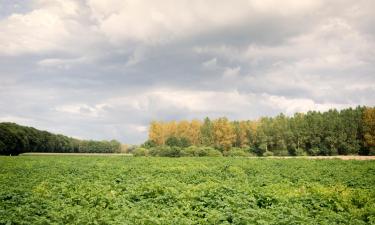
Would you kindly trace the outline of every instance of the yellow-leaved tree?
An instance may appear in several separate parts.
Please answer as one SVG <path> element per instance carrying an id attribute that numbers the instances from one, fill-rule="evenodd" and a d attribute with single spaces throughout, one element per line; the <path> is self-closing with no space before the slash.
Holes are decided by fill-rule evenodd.
<path id="1" fill-rule="evenodd" d="M 191 143 L 191 144 L 196 146 L 200 145 L 201 135 L 201 128 L 202 124 L 201 121 L 195 119 L 191 121 L 190 126 L 189 135 L 189 139 Z"/>
<path id="2" fill-rule="evenodd" d="M 177 135 L 177 125 L 176 121 L 172 120 L 174 121 L 172 121 L 165 123 L 165 140 L 166 140 L 170 137 L 176 137 Z"/>
<path id="3" fill-rule="evenodd" d="M 159 145 L 163 145 L 165 142 L 165 132 L 164 125 L 162 122 L 156 121 L 152 121 L 149 128 L 149 139 L 155 142 L 155 144 Z"/>
<path id="4" fill-rule="evenodd" d="M 228 120 L 227 118 L 223 117 L 224 118 L 220 118 L 213 121 L 213 128 L 214 144 L 215 146 L 224 150 L 229 150 L 232 145 L 233 141 L 234 143 L 235 135 L 234 130 L 232 125 Z"/>
<path id="5" fill-rule="evenodd" d="M 190 140 L 190 136 L 189 138 L 190 132 L 190 124 L 187 120 L 183 120 L 179 122 L 178 121 L 177 128 L 177 137 L 181 138 L 185 138 L 189 140 Z"/>

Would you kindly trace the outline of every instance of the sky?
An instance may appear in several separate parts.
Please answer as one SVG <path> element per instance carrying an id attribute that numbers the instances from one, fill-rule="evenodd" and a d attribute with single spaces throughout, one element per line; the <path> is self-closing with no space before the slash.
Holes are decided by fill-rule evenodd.
<path id="1" fill-rule="evenodd" d="M 172 120 L 214 118 L 225 116 L 232 120 L 246 120 L 283 113 L 289 115 L 310 110 L 326 111 L 331 108 L 340 109 L 360 105 L 375 106 L 375 1 L 369 0 L 151 0 L 0 0 L 0 121 L 13 122 L 78 138 L 99 140 L 116 139 L 124 143 L 139 144 L 147 139 L 148 124 L 153 120 Z"/>

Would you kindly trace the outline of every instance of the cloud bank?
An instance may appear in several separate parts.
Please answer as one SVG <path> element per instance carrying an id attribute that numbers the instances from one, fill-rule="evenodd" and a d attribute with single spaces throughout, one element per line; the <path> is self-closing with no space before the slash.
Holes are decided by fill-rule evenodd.
<path id="1" fill-rule="evenodd" d="M 360 105 L 375 105 L 375 30 L 373 26 L 375 2 L 368 0 L 332 0 L 328 1 L 312 0 L 299 1 L 295 0 L 278 1 L 274 0 L 206 0 L 159 0 L 155 1 L 137 0 L 36 0 L 30 1 L 2 0 L 0 7 L 0 121 L 11 121 L 76 137 L 91 139 L 116 139 L 128 143 L 140 143 L 147 138 L 147 125 L 152 120 L 173 120 L 226 116 L 232 119 L 255 119 L 262 115 L 272 116 L 282 112 L 290 115 L 298 111 L 319 110 L 323 111 L 333 107 L 342 108 Z"/>

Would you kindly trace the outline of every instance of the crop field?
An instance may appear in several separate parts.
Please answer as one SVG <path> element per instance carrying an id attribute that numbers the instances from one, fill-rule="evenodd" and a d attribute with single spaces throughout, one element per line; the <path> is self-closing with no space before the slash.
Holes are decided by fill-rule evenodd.
<path id="1" fill-rule="evenodd" d="M 20 156 L 16 157 L 0 157 L 0 224 L 289 224 L 375 224 L 375 161 L 290 159 L 244 158 L 179 158 L 90 156 Z"/>

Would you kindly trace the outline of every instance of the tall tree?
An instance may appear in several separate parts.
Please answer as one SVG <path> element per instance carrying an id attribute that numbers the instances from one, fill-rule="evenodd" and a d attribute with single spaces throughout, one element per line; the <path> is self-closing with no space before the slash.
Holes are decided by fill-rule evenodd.
<path id="1" fill-rule="evenodd" d="M 179 121 L 177 125 L 177 136 L 180 138 L 184 137 L 185 138 L 189 139 L 190 133 L 190 125 L 189 121 L 185 120 L 181 120 L 183 121 Z"/>
<path id="2" fill-rule="evenodd" d="M 191 121 L 190 126 L 189 133 L 189 138 L 192 145 L 196 145 L 196 146 L 200 145 L 201 135 L 201 129 L 202 123 L 198 120 L 195 119 Z"/>
<path id="3" fill-rule="evenodd" d="M 214 143 L 213 138 L 214 137 L 213 132 L 213 126 L 211 120 L 207 117 L 205 118 L 200 130 L 201 134 L 201 144 L 204 146 L 213 146 Z"/>
<path id="4" fill-rule="evenodd" d="M 233 128 L 230 122 L 229 122 L 227 118 L 223 117 L 224 118 L 220 118 L 213 121 L 213 133 L 214 139 L 213 137 L 214 142 L 214 146 L 220 149 L 225 150 L 229 150 L 234 140 L 235 136 Z"/>
<path id="5" fill-rule="evenodd" d="M 149 128 L 149 139 L 151 140 L 158 145 L 163 145 L 165 142 L 165 138 L 164 125 L 160 122 L 156 121 L 152 121 Z"/>
<path id="6" fill-rule="evenodd" d="M 363 116 L 363 126 L 365 146 L 371 154 L 375 154 L 375 107 L 367 107 L 364 109 Z"/>

